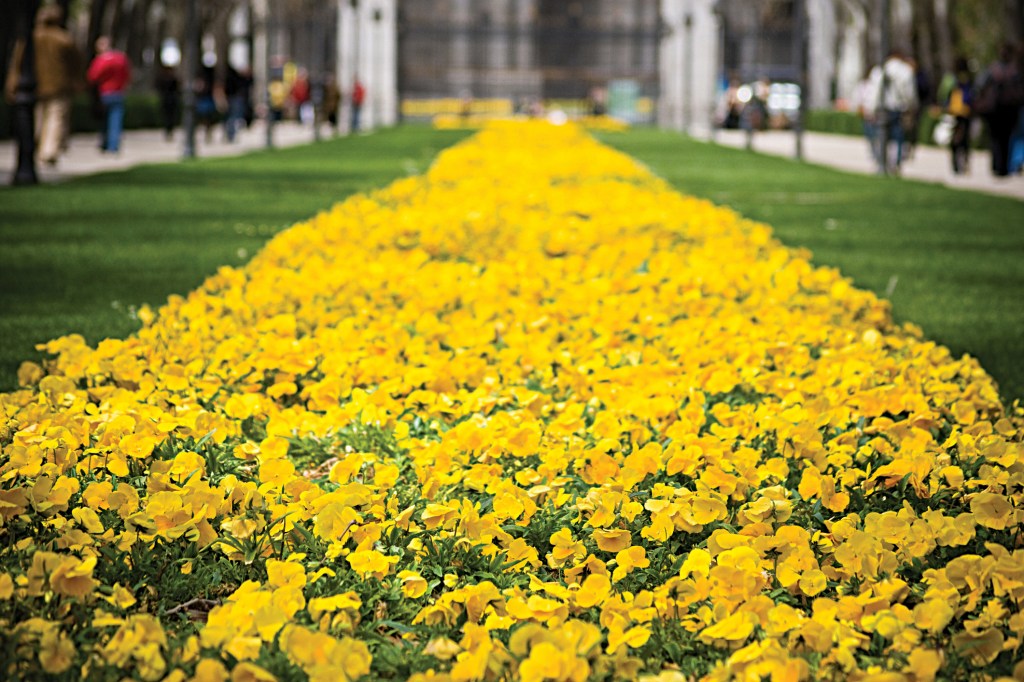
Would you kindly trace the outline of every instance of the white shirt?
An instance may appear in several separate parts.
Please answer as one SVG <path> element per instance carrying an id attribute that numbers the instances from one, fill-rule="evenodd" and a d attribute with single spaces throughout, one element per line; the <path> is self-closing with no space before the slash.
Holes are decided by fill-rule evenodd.
<path id="1" fill-rule="evenodd" d="M 887 81 L 885 88 L 880 89 L 882 96 L 882 105 L 886 110 L 904 112 L 913 109 L 917 104 L 916 81 L 914 69 L 911 65 L 901 59 L 890 57 L 883 66 L 884 76 Z"/>

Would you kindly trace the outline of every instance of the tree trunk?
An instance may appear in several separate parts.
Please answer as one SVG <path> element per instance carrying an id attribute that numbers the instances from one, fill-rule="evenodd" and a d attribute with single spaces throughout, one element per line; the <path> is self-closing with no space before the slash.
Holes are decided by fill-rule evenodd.
<path id="1" fill-rule="evenodd" d="M 1024 0 L 1005 0 L 1005 12 L 1007 20 L 1007 37 L 1014 42 L 1019 44 L 1024 38 Z"/>
<path id="2" fill-rule="evenodd" d="M 115 3 L 113 17 L 111 21 L 111 42 L 114 47 L 123 51 L 126 50 L 128 40 L 129 28 L 129 20 L 130 10 L 125 4 L 135 4 L 128 0 L 117 0 Z"/>
<path id="3" fill-rule="evenodd" d="M 105 26 L 105 20 L 107 12 L 108 0 L 92 0 L 89 17 L 87 50 L 90 55 L 95 55 L 95 44 L 97 39 L 102 35 L 107 33 Z"/>
<path id="4" fill-rule="evenodd" d="M 913 52 L 914 7 L 912 0 L 892 0 L 892 46 L 901 50 Z"/>
<path id="5" fill-rule="evenodd" d="M 954 67 L 954 46 L 951 21 L 950 0 L 933 0 L 932 6 L 933 12 L 935 45 L 938 59 L 938 64 L 944 73 L 952 72 Z"/>
<path id="6" fill-rule="evenodd" d="M 934 42 L 932 30 L 933 25 L 931 7 L 931 0 L 915 0 L 915 30 L 917 41 L 917 47 L 916 56 L 920 67 L 928 77 L 933 85 L 937 83 L 942 74 L 937 72 L 936 65 Z"/>

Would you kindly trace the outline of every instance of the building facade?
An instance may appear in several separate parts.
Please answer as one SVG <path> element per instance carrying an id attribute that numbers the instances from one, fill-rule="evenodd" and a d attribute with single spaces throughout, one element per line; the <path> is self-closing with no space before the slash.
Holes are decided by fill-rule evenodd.
<path id="1" fill-rule="evenodd" d="M 630 79 L 638 83 L 642 95 L 655 96 L 659 88 L 659 0 L 407 0 L 399 0 L 399 38 L 398 81 L 404 97 L 495 97 L 560 99 L 586 97 L 594 87 L 603 87 L 613 80 Z"/>

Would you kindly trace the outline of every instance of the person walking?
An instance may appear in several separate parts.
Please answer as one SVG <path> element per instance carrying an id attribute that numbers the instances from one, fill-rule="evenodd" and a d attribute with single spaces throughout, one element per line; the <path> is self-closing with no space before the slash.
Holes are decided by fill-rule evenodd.
<path id="1" fill-rule="evenodd" d="M 878 133 L 879 87 L 881 80 L 881 67 L 876 65 L 858 83 L 852 97 L 851 106 L 861 120 L 863 134 L 868 146 L 871 157 L 879 167 L 882 162 L 878 148 L 879 137 Z"/>
<path id="2" fill-rule="evenodd" d="M 247 115 L 251 105 L 251 91 L 253 83 L 253 79 L 247 68 L 237 69 L 229 65 L 227 69 L 224 85 L 224 93 L 227 100 L 227 112 L 225 122 L 225 134 L 228 142 L 233 143 L 241 129 L 246 126 Z"/>
<path id="3" fill-rule="evenodd" d="M 120 150 L 120 142 L 124 124 L 125 108 L 125 92 L 131 78 L 131 67 L 127 56 L 122 52 L 112 47 L 109 37 L 101 36 L 95 43 L 97 55 L 90 64 L 87 74 L 89 82 L 96 87 L 101 102 L 105 110 L 105 120 L 103 126 L 103 140 L 101 144 L 101 152 L 117 154 Z"/>
<path id="4" fill-rule="evenodd" d="M 357 76 L 354 80 L 351 96 L 351 122 L 350 133 L 359 133 L 360 125 L 361 110 L 365 100 L 365 88 Z"/>
<path id="5" fill-rule="evenodd" d="M 880 70 L 876 74 L 880 108 L 879 133 L 882 141 L 879 145 L 880 173 L 899 175 L 901 166 L 905 157 L 906 137 L 911 121 L 909 120 L 917 106 L 917 86 L 914 68 L 901 50 L 897 49 L 892 51 Z M 895 144 L 895 158 L 891 157 L 889 151 L 890 143 Z"/>
<path id="6" fill-rule="evenodd" d="M 73 94 L 84 84 L 82 59 L 68 31 L 61 26 L 63 12 L 57 5 L 40 8 L 33 34 L 34 48 L 34 61 L 37 83 L 37 99 L 35 110 L 37 153 L 40 161 L 51 166 L 56 164 L 61 153 L 67 149 L 69 136 L 71 104 Z M 11 65 L 13 78 L 9 75 L 7 83 L 8 99 L 13 99 L 13 91 L 16 84 L 16 74 L 20 72 L 22 59 L 20 49 Z"/>
<path id="7" fill-rule="evenodd" d="M 327 121 L 334 134 L 337 134 L 339 120 L 338 117 L 341 101 L 341 94 L 340 89 L 333 73 L 328 72 L 324 77 L 323 96 L 321 107 L 322 113 L 321 117 Z"/>
<path id="8" fill-rule="evenodd" d="M 1015 59 L 1015 49 L 1009 44 L 1002 46 L 998 59 L 989 66 L 981 75 L 978 82 L 975 109 L 987 124 L 991 145 L 992 173 L 999 178 L 1009 175 L 1010 143 L 1024 100 L 1024 80 Z"/>
<path id="9" fill-rule="evenodd" d="M 948 92 L 942 92 L 942 98 L 946 114 L 954 119 L 954 123 L 949 143 L 953 172 L 958 175 L 966 173 L 969 169 L 970 131 L 971 119 L 974 97 L 973 78 L 966 58 L 960 57 L 956 61 L 953 77 L 948 86 Z"/>
<path id="10" fill-rule="evenodd" d="M 174 67 L 167 65 L 161 65 L 155 80 L 155 86 L 160 99 L 162 124 L 163 124 L 165 140 L 171 141 L 173 137 L 173 132 L 178 122 L 180 103 L 180 82 Z"/>

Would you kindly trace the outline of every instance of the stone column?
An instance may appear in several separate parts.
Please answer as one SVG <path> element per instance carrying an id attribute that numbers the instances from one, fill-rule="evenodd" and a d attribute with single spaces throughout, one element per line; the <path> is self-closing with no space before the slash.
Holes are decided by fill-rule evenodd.
<path id="1" fill-rule="evenodd" d="M 535 0 L 515 0 L 516 4 L 515 10 L 516 32 L 515 65 L 518 70 L 534 69 L 534 44 L 533 33 Z"/>
<path id="2" fill-rule="evenodd" d="M 397 9 L 396 0 L 379 0 L 379 18 L 375 18 L 377 79 L 377 104 L 376 115 L 378 123 L 383 126 L 391 126 L 397 122 L 398 99 L 397 84 Z"/>
<path id="3" fill-rule="evenodd" d="M 452 35 L 450 47 L 450 57 L 448 77 L 450 94 L 454 96 L 460 96 L 464 91 L 471 92 L 473 84 L 473 72 L 471 66 L 470 44 L 468 31 L 471 26 L 471 0 L 452 0 L 451 25 Z"/>
<path id="4" fill-rule="evenodd" d="M 660 92 L 658 106 L 658 124 L 662 127 L 681 131 L 683 127 L 683 96 L 682 71 L 684 39 L 683 28 L 687 0 L 661 0 L 660 12 L 663 32 L 660 45 L 659 60 Z"/>
<path id="5" fill-rule="evenodd" d="M 708 137 L 712 132 L 722 57 L 720 52 L 721 16 L 715 12 L 716 0 L 690 0 L 689 5 L 692 25 L 687 33 L 692 43 L 692 59 L 690 63 L 691 76 L 686 97 L 688 101 L 688 131 L 691 136 Z"/>
<path id="6" fill-rule="evenodd" d="M 710 134 L 713 123 L 721 58 L 719 49 L 720 17 L 714 12 L 715 0 L 661 0 L 661 15 L 664 22 L 660 56 L 660 95 L 658 109 L 658 122 L 661 126 L 686 132 L 695 136 L 706 136 Z"/>
<path id="7" fill-rule="evenodd" d="M 360 128 L 368 132 L 378 125 L 377 115 L 379 104 L 379 77 L 377 73 L 379 65 L 376 59 L 377 41 L 375 15 L 378 11 L 378 3 L 370 0 L 362 0 L 357 11 L 358 50 L 356 72 L 365 89 L 365 98 L 361 113 Z"/>
<path id="8" fill-rule="evenodd" d="M 856 0 L 842 0 L 841 5 L 843 11 L 842 28 L 839 35 L 836 71 L 837 85 L 837 96 L 848 101 L 853 97 L 859 82 L 866 74 L 869 65 L 865 51 L 867 29 L 867 14 L 863 5 Z"/>
<path id="9" fill-rule="evenodd" d="M 343 95 L 342 103 L 339 112 L 339 127 L 347 132 L 351 118 L 351 93 L 358 66 L 358 13 L 351 0 L 337 0 L 337 37 L 336 77 L 338 85 Z"/>
<path id="10" fill-rule="evenodd" d="M 836 51 L 837 33 L 836 10 L 833 0 L 805 0 L 807 4 L 808 50 L 807 89 L 808 105 L 809 109 L 822 109 L 831 107 L 831 80 L 836 71 Z"/>

